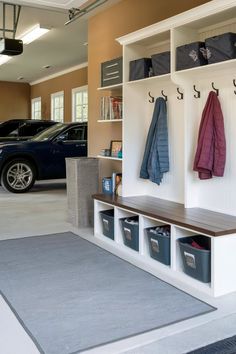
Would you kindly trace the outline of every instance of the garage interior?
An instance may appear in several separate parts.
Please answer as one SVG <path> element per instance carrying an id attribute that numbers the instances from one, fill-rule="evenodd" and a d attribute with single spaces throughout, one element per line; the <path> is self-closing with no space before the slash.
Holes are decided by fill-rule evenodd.
<path id="1" fill-rule="evenodd" d="M 26 242 L 42 237 L 55 236 L 62 240 L 67 237 L 69 242 L 71 237 L 71 248 L 77 237 L 82 243 L 78 247 L 85 246 L 85 254 L 90 254 L 90 250 L 86 248 L 93 245 L 100 254 L 101 260 L 105 259 L 112 256 L 111 262 L 122 261 L 117 267 L 117 284 L 122 284 L 122 276 L 129 295 L 129 287 L 124 280 L 136 285 L 142 294 L 142 285 L 139 281 L 139 276 L 148 275 L 147 284 L 151 283 L 157 278 L 161 283 L 170 285 L 173 291 L 179 291 L 187 298 L 178 302 L 178 298 L 163 292 L 162 296 L 168 298 L 173 307 L 178 309 L 180 313 L 178 317 L 171 319 L 165 324 L 154 323 L 158 317 L 158 312 L 153 319 L 153 327 L 149 324 L 148 319 L 150 314 L 148 310 L 142 315 L 144 326 L 136 329 L 137 321 L 131 319 L 127 307 L 127 317 L 122 318 L 124 322 L 116 322 L 114 309 L 114 322 L 111 314 L 104 314 L 102 306 L 98 305 L 93 318 L 88 308 L 88 317 L 91 321 L 86 322 L 86 314 L 83 318 L 86 335 L 84 335 L 89 344 L 81 339 L 81 347 L 76 347 L 80 334 L 74 334 L 75 339 L 69 336 L 75 329 L 73 325 L 74 318 L 68 315 L 70 328 L 65 323 L 65 329 L 61 323 L 57 323 L 56 312 L 60 313 L 65 304 L 55 302 L 55 318 L 50 318 L 50 322 L 45 322 L 44 327 L 50 326 L 43 332 L 48 333 L 48 338 L 43 338 L 42 343 L 37 329 L 29 328 L 18 312 L 14 305 L 14 301 L 7 296 L 5 292 L 9 290 L 9 294 L 12 293 L 12 299 L 19 291 L 14 284 L 24 284 L 19 274 L 19 281 L 16 273 L 14 280 L 10 278 L 5 291 L 5 279 L 8 279 L 8 271 L 15 273 L 14 266 L 18 266 L 12 257 L 8 264 L 7 257 L 2 259 L 3 275 L 0 279 L 0 354 L 33 354 L 40 353 L 69 354 L 82 352 L 87 353 L 120 353 L 141 354 L 162 353 L 166 354 L 203 353 L 204 347 L 225 339 L 232 338 L 236 335 L 235 331 L 236 321 L 236 292 L 227 289 L 220 294 L 221 289 L 217 282 L 217 275 L 214 279 L 215 283 L 210 290 L 199 283 L 195 286 L 191 280 L 179 286 L 178 280 L 163 269 L 164 275 L 160 275 L 152 264 L 144 261 L 139 262 L 136 256 L 132 252 L 123 254 L 121 249 L 113 247 L 110 241 L 103 243 L 102 237 L 93 237 L 100 232 L 101 227 L 98 215 L 102 211 L 112 208 L 117 219 L 139 214 L 139 218 L 146 227 L 154 226 L 154 219 L 161 221 L 168 221 L 164 218 L 159 217 L 158 210 L 154 212 L 156 217 L 148 215 L 133 206 L 129 207 L 113 198 L 101 197 L 102 185 L 102 179 L 107 176 L 111 176 L 113 172 L 127 174 L 124 180 L 123 189 L 124 197 L 141 196 L 148 194 L 155 198 L 155 193 L 146 193 L 142 190 L 138 191 L 139 182 L 133 184 L 133 166 L 131 162 L 129 173 L 128 163 L 123 160 L 123 170 L 120 162 L 115 159 L 97 158 L 105 148 L 109 148 L 112 141 L 118 142 L 124 139 L 128 145 L 127 137 L 130 133 L 131 144 L 132 127 L 138 125 L 135 120 L 139 108 L 132 109 L 132 105 L 139 107 L 137 96 L 142 98 L 141 86 L 132 90 L 132 83 L 127 85 L 127 92 L 131 94 L 124 102 L 124 116 L 128 113 L 134 117 L 131 126 L 126 125 L 128 133 L 124 133 L 122 125 L 118 123 L 100 124 L 99 117 L 101 106 L 101 97 L 110 95 L 110 92 L 104 91 L 101 86 L 101 64 L 126 55 L 132 57 L 132 51 L 136 50 L 136 43 L 132 44 L 132 31 L 137 38 L 138 45 L 144 46 L 148 41 L 145 37 L 145 27 L 150 32 L 150 26 L 154 26 L 160 22 L 181 14 L 189 10 L 189 15 L 194 16 L 194 8 L 201 13 L 205 8 L 214 15 L 214 3 L 217 10 L 222 4 L 222 0 L 193 0 L 189 1 L 185 0 L 180 1 L 168 0 L 164 2 L 153 0 L 142 1 L 138 0 L 123 0 L 87 1 L 83 0 L 61 1 L 45 1 L 41 0 L 35 1 L 28 0 L 22 1 L 13 0 L 7 2 L 6 27 L 10 28 L 12 24 L 11 4 L 22 6 L 15 38 L 20 38 L 32 27 L 38 24 L 49 29 L 48 33 L 28 45 L 24 45 L 24 50 L 21 55 L 13 56 L 9 60 L 0 66 L 0 122 L 18 118 L 23 119 L 32 118 L 32 104 L 40 97 L 40 119 L 52 120 L 52 103 L 53 95 L 63 93 L 63 122 L 70 123 L 77 120 L 74 117 L 73 92 L 87 91 L 88 103 L 88 112 L 87 116 L 88 128 L 88 157 L 99 161 L 99 178 L 96 177 L 95 183 L 98 187 L 98 191 L 93 191 L 92 182 L 95 178 L 88 175 L 86 182 L 86 170 L 83 176 L 84 180 L 80 180 L 80 192 L 83 196 L 88 193 L 89 203 L 84 199 L 77 209 L 84 208 L 88 213 L 87 204 L 95 206 L 94 213 L 94 226 L 90 221 L 90 225 L 81 225 L 78 221 L 74 221 L 69 214 L 75 206 L 75 200 L 71 203 L 69 191 L 72 186 L 72 194 L 78 193 L 78 189 L 73 187 L 76 183 L 71 176 L 63 179 L 37 181 L 31 190 L 26 193 L 9 193 L 0 186 L 0 253 L 1 255 L 1 243 L 4 249 L 9 241 L 9 251 L 14 244 L 10 242 L 22 240 L 31 251 L 30 245 Z M 177 182 L 176 189 L 186 189 L 185 200 L 177 197 L 173 200 L 167 196 L 157 196 L 160 198 L 185 205 L 189 203 L 187 207 L 209 209 L 209 213 L 219 212 L 227 216 L 228 223 L 233 224 L 236 214 L 235 210 L 226 207 L 218 210 L 201 204 L 201 197 L 195 200 L 195 195 L 203 193 L 186 173 L 180 188 Z M 103 287 L 101 283 L 96 292 L 90 292 L 89 286 L 85 297 L 97 299 L 101 296 L 113 302 L 114 292 L 111 291 L 116 282 L 108 284 L 109 276 L 105 267 L 99 263 L 99 256 L 95 256 L 92 252 L 87 261 L 85 274 L 91 272 L 90 267 L 98 268 L 98 273 L 102 269 L 100 276 L 104 285 L 104 294 L 100 293 Z M 226 98 L 222 105 L 227 113 L 234 108 L 233 94 L 234 86 L 228 89 L 224 81 L 224 88 L 220 91 L 219 100 L 221 100 L 221 91 Z M 234 31 L 236 2 L 232 0 L 227 0 L 227 5 L 232 7 L 232 15 L 227 14 L 231 11 L 221 9 L 226 18 L 224 22 L 219 16 L 219 23 L 223 22 L 225 26 L 232 26 L 232 32 Z M 96 337 L 95 333 L 90 333 L 94 329 L 103 329 L 103 319 L 105 328 L 105 319 L 109 317 L 114 337 L 106 338 L 105 333 L 103 338 Z M 178 229 L 182 228 L 184 236 L 194 235 L 194 227 L 178 224 L 174 218 L 167 222 Z M 59 331 L 67 333 L 65 340 L 58 340 L 58 347 L 52 342 L 54 338 L 50 327 L 61 327 Z M 124 275 L 119 273 L 119 266 L 122 270 L 123 265 L 133 267 L 130 274 L 137 271 L 137 279 L 131 276 L 126 279 Z M 184 315 L 180 308 L 183 305 L 187 304 L 190 300 L 188 307 L 192 310 L 191 306 L 199 306 L 200 310 L 195 314 Z M 197 115 L 203 108 L 205 102 L 206 94 L 209 90 L 204 81 L 202 85 L 203 96 L 197 108 Z M 58 272 L 55 275 L 61 288 L 56 289 L 51 297 L 57 299 L 57 291 L 62 288 L 67 276 L 63 274 L 64 278 L 60 278 L 62 273 Z M 142 295 L 142 300 L 145 304 L 159 294 L 153 294 L 150 290 Z M 62 255 L 61 262 L 65 270 L 71 266 L 68 259 L 63 259 L 63 250 L 58 245 L 58 254 Z M 215 229 L 222 224 L 222 230 L 230 229 L 225 219 L 215 220 Z M 176 93 L 169 82 L 167 86 L 168 104 Z M 165 46 L 166 33 L 171 32 L 171 40 L 175 40 L 173 32 L 173 28 L 164 31 L 164 38 L 160 35 L 161 45 Z M 147 83 L 144 91 L 157 92 L 162 91 L 155 88 L 155 82 Z M 232 232 L 222 233 L 218 238 L 211 234 L 213 240 L 222 238 L 229 240 Z M 141 112 L 151 117 L 154 105 L 149 104 L 148 109 Z M 220 197 L 223 205 L 227 205 L 225 199 L 230 199 L 229 206 L 235 203 L 227 196 L 224 200 L 223 191 Z M 47 273 L 39 273 L 39 283 L 47 278 Z M 47 310 L 38 308 L 35 312 L 39 317 Z M 71 296 L 76 298 L 72 288 L 64 289 Z M 124 304 L 118 303 L 118 310 L 125 313 Z M 84 298 L 80 297 L 79 305 L 85 308 L 88 302 L 82 303 Z M 17 245 L 15 251 L 16 259 L 21 256 Z M 115 96 L 120 96 L 120 87 L 113 91 Z M 233 267 L 234 263 L 229 253 L 229 267 Z M 32 267 L 33 271 L 39 259 L 35 253 L 35 263 Z M 135 312 L 132 306 L 135 301 L 129 301 L 128 307 Z M 186 90 L 186 86 L 184 92 L 184 99 L 191 96 Z M 180 37 L 185 35 L 186 29 L 183 24 L 184 31 L 180 30 Z M 220 272 L 219 259 L 216 266 L 214 262 L 215 269 Z M 227 130 L 233 129 L 233 124 L 227 123 Z M 4 3 L 0 2 L 0 14 L 2 14 Z M 33 299 L 41 305 L 42 292 L 39 299 Z M 214 79 L 217 83 L 218 74 L 213 73 Z M 175 98 L 175 104 L 181 104 L 181 100 Z M 181 132 L 176 140 L 180 141 L 183 137 Z M 232 161 L 232 168 L 228 168 L 233 175 L 234 165 Z M 125 329 L 127 324 L 127 336 L 120 329 Z M 151 96 L 145 98 L 144 105 L 146 105 Z M 180 156 L 178 162 L 182 165 L 183 156 Z M 97 324 L 92 323 L 93 319 L 98 317 Z M 233 143 L 230 139 L 228 144 L 232 149 Z M 155 301 L 153 301 L 153 312 L 157 311 L 155 307 Z M 225 81 L 231 75 L 227 71 Z M 176 114 L 180 112 L 182 108 L 176 108 Z M 209 235 L 208 231 L 202 231 L 203 235 Z M 118 232 L 115 241 L 120 242 Z M 144 244 L 140 252 L 146 252 Z M 235 62 L 230 69 L 233 74 Z M 145 141 L 140 141 L 140 145 L 145 146 Z M 93 282 L 93 278 L 88 278 L 88 283 Z M 212 248 L 220 247 L 216 242 Z M 80 267 L 80 262 L 78 258 L 76 266 Z M 26 273 L 30 277 L 30 271 L 28 267 Z M 134 147 L 130 147 L 130 151 L 136 151 Z M 90 4 L 96 5 L 90 10 Z M 115 229 L 119 227 L 115 220 Z M 226 249 L 227 251 L 231 246 L 230 242 Z M 225 353 L 221 347 L 219 353 Z M 135 298 L 135 291 L 130 293 Z M 137 299 L 137 306 L 142 305 Z M 184 114 L 191 112 L 183 110 Z M 83 262 L 83 254 L 81 260 L 81 267 Z M 235 284 L 235 278 L 230 282 Z M 218 290 L 220 296 L 215 296 Z M 71 313 L 77 313 L 75 308 Z M 166 317 L 164 312 L 160 317 Z M 19 271 L 24 273 L 24 267 L 23 268 Z M 82 11 L 88 7 L 89 11 Z M 171 113 L 175 108 L 171 106 Z M 168 309 L 165 309 L 167 318 Z M 232 240 L 232 253 L 234 244 Z M 68 274 L 72 276 L 71 269 Z M 206 83 L 211 82 L 211 77 Z M 124 76 L 128 74 L 126 69 Z M 230 193 L 228 189 L 224 193 Z M 96 195 L 92 200 L 92 194 Z M 92 337 L 91 343 L 88 337 Z M 181 27 L 176 25 L 177 30 Z M 140 124 L 141 130 L 144 125 Z M 196 304 L 191 302 L 197 300 Z M 183 128 L 188 129 L 188 125 Z M 232 153 L 230 149 L 230 159 Z M 51 263 L 49 259 L 49 269 Z M 158 305 L 158 295 L 156 301 Z M 176 305 L 172 304 L 176 300 Z M 27 313 L 27 303 L 25 307 Z M 144 57 L 143 52 L 140 56 Z M 122 294 L 126 292 L 125 288 Z M 199 25 L 194 23 L 196 27 Z M 130 175 L 130 183 L 128 180 Z M 165 87 L 163 83 L 165 93 Z"/>

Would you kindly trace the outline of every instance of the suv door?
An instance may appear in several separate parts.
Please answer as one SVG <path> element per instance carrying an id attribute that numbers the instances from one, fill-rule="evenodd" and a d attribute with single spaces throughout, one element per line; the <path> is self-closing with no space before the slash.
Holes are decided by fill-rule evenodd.
<path id="1" fill-rule="evenodd" d="M 87 156 L 87 125 L 82 125 L 80 126 L 76 126 L 69 128 L 64 132 L 59 135 L 55 140 L 53 144 L 53 153 L 54 167 L 62 177 L 64 177 L 66 169 L 65 164 L 65 159 L 68 157 L 78 157 Z"/>

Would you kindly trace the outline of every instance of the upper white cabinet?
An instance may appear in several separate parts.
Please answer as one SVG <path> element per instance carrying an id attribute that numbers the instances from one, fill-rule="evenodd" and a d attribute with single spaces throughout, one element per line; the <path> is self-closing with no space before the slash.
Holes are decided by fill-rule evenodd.
<path id="1" fill-rule="evenodd" d="M 236 190 L 235 186 L 236 176 L 236 144 L 235 140 L 236 132 L 236 121 L 235 116 L 236 102 L 235 88 L 232 81 L 236 78 L 236 59 L 180 71 L 176 71 L 176 48 L 181 45 L 186 44 L 227 32 L 236 32 L 236 0 L 214 0 L 208 3 L 120 38 L 118 40 L 123 47 L 123 99 L 124 105 L 123 138 L 123 196 L 143 195 L 145 194 L 182 203 L 187 207 L 199 207 L 230 214 L 236 215 Z M 224 177 L 201 181 L 193 170 L 193 163 L 197 142 L 198 132 L 201 116 L 208 94 L 212 89 L 212 82 L 219 91 L 219 97 L 224 117 L 227 146 L 227 159 Z M 149 102 L 149 92 L 154 98 L 161 96 L 161 91 L 167 96 L 170 166 L 170 170 L 165 176 L 160 186 L 139 178 L 139 172 L 145 147 L 146 139 L 152 116 L 154 105 Z M 129 61 L 150 56 L 167 50 L 171 51 L 171 71 L 168 75 L 158 76 L 136 81 L 129 81 Z M 195 98 L 194 85 L 200 92 L 200 98 Z M 177 89 L 184 93 L 184 99 L 180 101 Z"/>

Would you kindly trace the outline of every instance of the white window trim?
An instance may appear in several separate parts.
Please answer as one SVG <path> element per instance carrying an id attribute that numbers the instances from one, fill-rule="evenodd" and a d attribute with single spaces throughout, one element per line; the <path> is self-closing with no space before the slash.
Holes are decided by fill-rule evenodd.
<path id="1" fill-rule="evenodd" d="M 64 103 L 64 91 L 57 91 L 59 92 L 52 93 L 51 96 L 51 120 L 55 120 L 56 122 L 54 115 L 54 98 L 58 96 L 62 96 L 63 98 L 63 121 L 61 122 L 64 122 L 64 114 L 65 110 Z"/>
<path id="2" fill-rule="evenodd" d="M 75 88 L 72 89 L 72 111 L 71 109 L 72 115 L 71 120 L 72 122 L 76 122 L 75 117 L 75 95 L 77 92 L 86 91 L 88 92 L 88 85 L 84 85 L 86 86 L 82 86 Z"/>
<path id="3" fill-rule="evenodd" d="M 33 107 L 35 102 L 40 102 L 40 118 L 38 119 L 42 119 L 42 108 L 41 99 L 41 95 L 40 97 L 36 97 L 32 99 L 31 100 L 31 119 L 36 119 L 33 115 L 34 111 Z"/>

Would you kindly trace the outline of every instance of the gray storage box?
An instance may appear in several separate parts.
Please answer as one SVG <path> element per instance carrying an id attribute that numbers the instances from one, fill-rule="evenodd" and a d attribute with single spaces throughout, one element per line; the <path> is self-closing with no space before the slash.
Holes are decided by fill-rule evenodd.
<path id="1" fill-rule="evenodd" d="M 205 42 L 196 42 L 188 44 L 176 48 L 176 70 L 181 70 L 188 69 L 190 68 L 208 64 L 205 46 Z"/>
<path id="2" fill-rule="evenodd" d="M 122 66 L 122 57 L 120 57 L 115 59 L 105 62 L 101 64 L 101 87 L 102 87 L 119 84 L 122 83 L 122 71 L 123 73 Z"/>
<path id="3" fill-rule="evenodd" d="M 103 235 L 113 240 L 114 240 L 114 209 L 110 209 L 108 210 L 100 211 L 100 215 L 102 223 L 103 231 Z"/>
<path id="4" fill-rule="evenodd" d="M 170 73 L 170 51 L 166 51 L 168 52 L 164 52 L 152 55 L 151 57 L 152 61 L 152 65 L 153 71 L 154 76 L 162 75 Z"/>
<path id="5" fill-rule="evenodd" d="M 121 218 L 120 220 L 122 231 L 124 243 L 127 246 L 137 251 L 139 251 L 139 220 L 138 216 L 134 216 L 134 217 L 125 218 Z"/>
<path id="6" fill-rule="evenodd" d="M 170 265 L 170 226 L 166 225 L 163 226 L 146 228 L 146 232 L 148 237 L 149 243 L 150 256 L 154 259 L 166 265 Z"/>
<path id="7" fill-rule="evenodd" d="M 188 237 L 182 238 L 178 240 L 179 244 L 185 273 L 190 276 L 205 283 L 209 283 L 211 280 L 211 261 L 210 238 L 207 237 L 199 235 L 199 236 Z M 192 241 L 196 241 L 200 245 L 205 247 L 207 249 L 200 249 L 196 248 L 191 245 Z"/>
<path id="8" fill-rule="evenodd" d="M 208 63 L 210 64 L 219 62 L 236 58 L 236 33 L 232 33 L 231 32 L 227 33 L 224 33 L 224 34 L 205 39 L 205 44 L 207 53 Z"/>
<path id="9" fill-rule="evenodd" d="M 130 62 L 129 80 L 131 81 L 143 79 L 148 77 L 152 75 L 152 62 L 150 58 L 143 58 L 135 60 L 134 60 Z"/>

